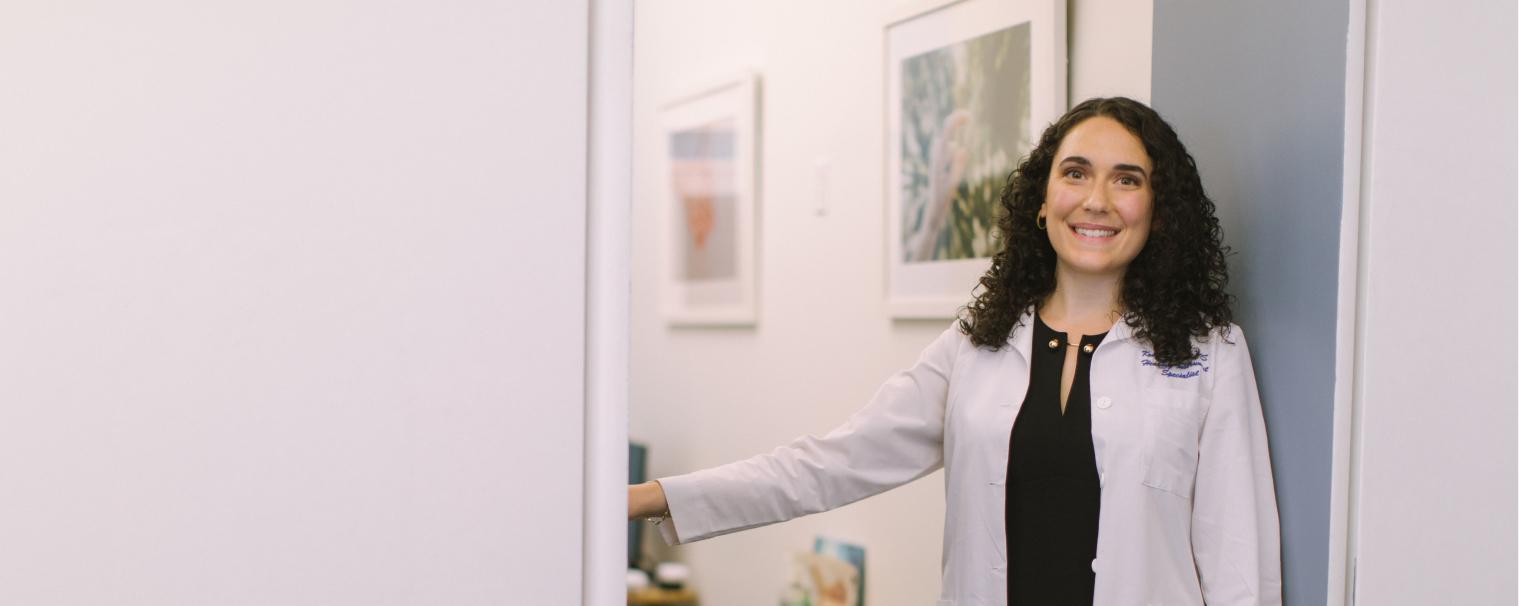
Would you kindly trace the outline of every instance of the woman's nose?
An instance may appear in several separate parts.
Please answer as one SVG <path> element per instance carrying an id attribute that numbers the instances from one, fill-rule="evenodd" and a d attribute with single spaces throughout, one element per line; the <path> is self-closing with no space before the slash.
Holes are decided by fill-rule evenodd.
<path id="1" fill-rule="evenodd" d="M 1092 188 L 1090 193 L 1083 202 L 1082 208 L 1090 212 L 1104 212 L 1109 208 L 1110 202 L 1108 193 L 1106 188 L 1099 185 Z"/>

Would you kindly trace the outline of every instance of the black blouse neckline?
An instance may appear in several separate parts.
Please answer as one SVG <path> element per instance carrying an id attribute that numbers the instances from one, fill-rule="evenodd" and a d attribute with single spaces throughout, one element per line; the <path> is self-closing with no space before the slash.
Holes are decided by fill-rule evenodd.
<path id="1" fill-rule="evenodd" d="M 1035 323 L 1034 334 L 1036 348 L 1048 340 L 1050 336 L 1058 337 L 1063 344 L 1068 342 L 1068 333 L 1055 330 L 1044 322 L 1041 315 L 1037 312 L 1033 314 Z M 1110 331 L 1094 335 L 1083 335 L 1078 345 L 1082 346 L 1090 344 L 1095 347 L 1101 343 Z M 1041 340 L 1040 334 L 1048 335 Z M 1045 349 L 1050 349 L 1046 345 Z"/>

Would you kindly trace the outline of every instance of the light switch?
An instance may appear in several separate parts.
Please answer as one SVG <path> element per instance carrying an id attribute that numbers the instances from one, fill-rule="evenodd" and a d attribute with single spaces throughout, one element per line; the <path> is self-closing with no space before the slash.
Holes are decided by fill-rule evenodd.
<path id="1" fill-rule="evenodd" d="M 831 161 L 824 157 L 816 160 L 814 166 L 814 179 L 815 183 L 814 202 L 814 214 L 819 217 L 828 216 L 828 199 Z"/>

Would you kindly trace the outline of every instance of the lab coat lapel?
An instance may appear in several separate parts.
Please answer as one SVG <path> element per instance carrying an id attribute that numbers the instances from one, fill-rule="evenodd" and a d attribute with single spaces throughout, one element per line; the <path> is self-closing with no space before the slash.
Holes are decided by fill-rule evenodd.
<path id="1" fill-rule="evenodd" d="M 1024 312 L 1009 338 L 1014 350 L 1019 353 L 1025 365 L 1031 360 L 1032 338 L 1034 316 L 1033 307 Z"/>
<path id="2" fill-rule="evenodd" d="M 1027 391 L 1033 336 L 1033 311 L 1031 307 L 1022 316 L 1009 337 L 1010 348 L 1017 356 L 1019 360 L 1003 357 L 1001 367 L 1003 373 L 999 382 L 1006 389 L 1000 399 L 1005 405 L 989 407 L 991 418 L 986 421 L 997 437 L 982 441 L 990 451 L 980 450 L 980 457 L 990 469 L 982 468 L 990 477 L 974 477 L 973 486 L 987 485 L 994 492 L 985 502 L 990 504 L 990 509 L 979 514 L 985 522 L 987 538 L 995 551 L 996 560 L 991 568 L 1002 575 L 994 585 L 993 593 L 1005 591 L 1007 552 L 1004 518 L 1007 471 L 1011 431 Z"/>

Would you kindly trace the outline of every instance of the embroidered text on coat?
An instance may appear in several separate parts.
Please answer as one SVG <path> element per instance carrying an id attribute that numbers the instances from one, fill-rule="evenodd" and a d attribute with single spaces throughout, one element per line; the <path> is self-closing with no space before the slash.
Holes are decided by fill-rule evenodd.
<path id="1" fill-rule="evenodd" d="M 1143 358 L 1140 362 L 1141 366 L 1158 367 L 1162 376 L 1184 379 L 1193 378 L 1209 371 L 1211 367 L 1207 364 L 1209 360 L 1209 356 L 1194 348 L 1193 352 L 1196 359 L 1180 367 L 1163 365 L 1154 359 L 1154 353 L 1150 350 L 1142 350 L 1141 354 Z"/>

